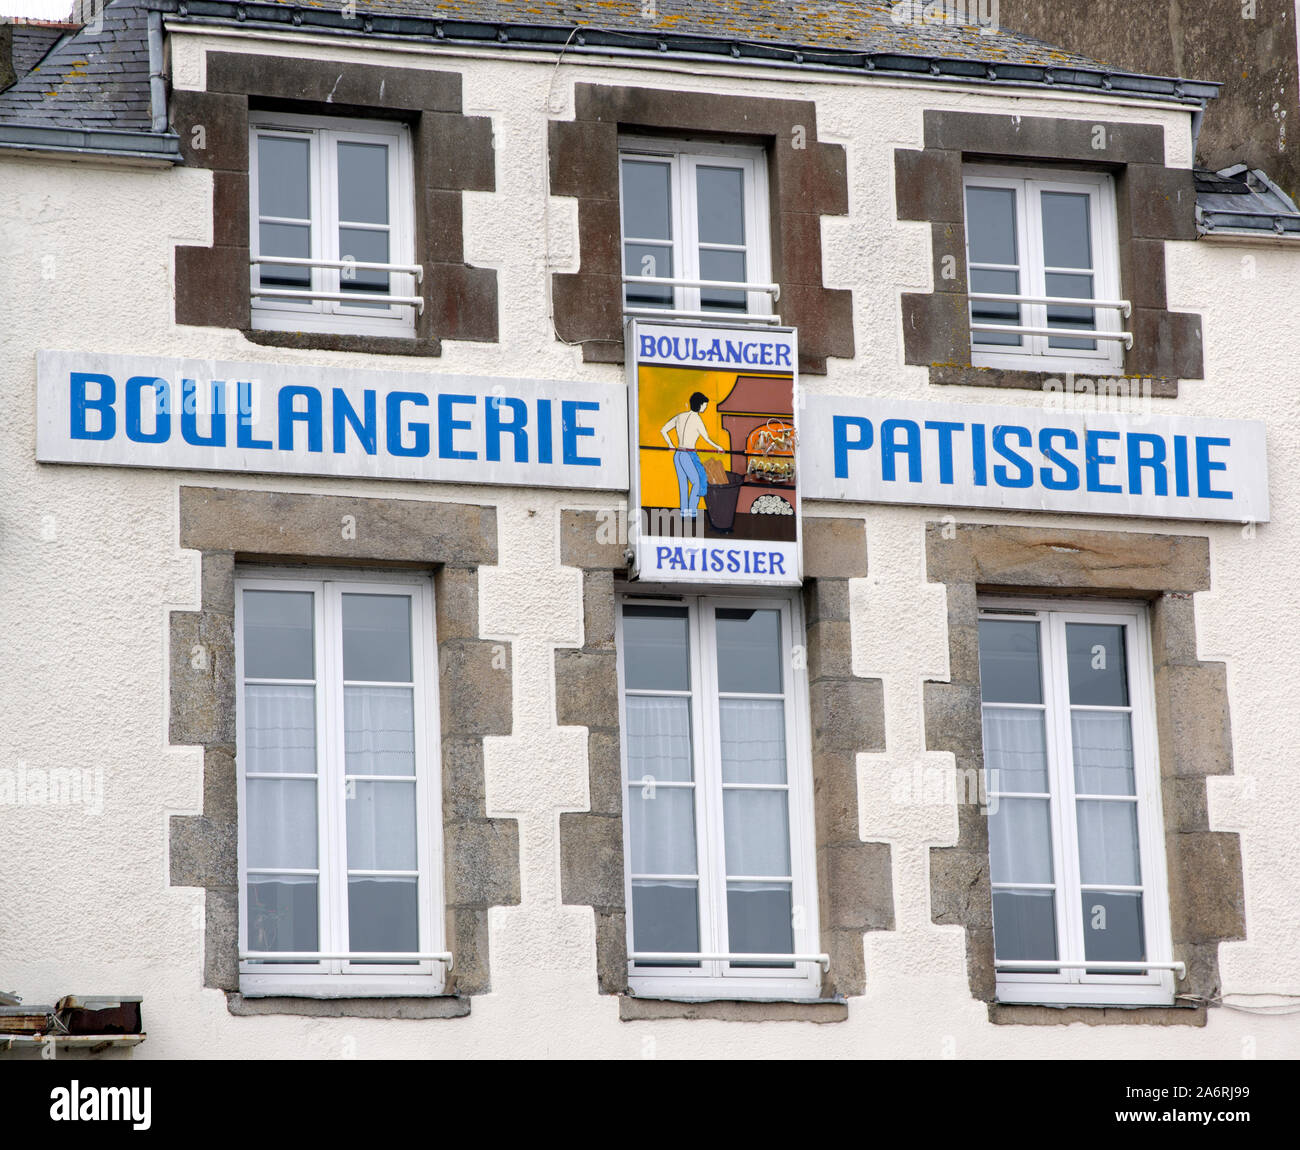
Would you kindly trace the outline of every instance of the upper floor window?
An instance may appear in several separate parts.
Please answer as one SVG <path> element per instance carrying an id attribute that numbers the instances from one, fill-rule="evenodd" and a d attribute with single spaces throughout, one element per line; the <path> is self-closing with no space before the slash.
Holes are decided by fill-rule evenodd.
<path id="1" fill-rule="evenodd" d="M 258 329 L 406 336 L 414 336 L 416 315 L 423 307 L 419 286 L 424 274 L 414 261 L 413 184 L 410 138 L 406 125 L 380 121 L 350 121 L 275 113 L 250 116 L 250 224 L 252 323 Z"/>
<path id="2" fill-rule="evenodd" d="M 794 599 L 684 598 L 677 603 L 624 600 L 618 617 L 625 791 L 630 985 L 635 994 L 688 997 L 816 997 L 821 984 L 813 859 L 810 764 L 805 730 L 806 702 L 794 658 Z"/>
<path id="3" fill-rule="evenodd" d="M 245 994 L 334 996 L 439 994 L 444 982 L 438 756 L 432 589 L 427 579 L 371 581 L 240 577 L 236 589 L 241 989 Z"/>
<path id="4" fill-rule="evenodd" d="M 1132 343 L 1121 322 L 1132 310 L 1120 297 L 1114 189 L 1110 176 L 1100 173 L 1071 172 L 1026 174 L 1022 169 L 971 167 L 964 176 L 971 326 L 972 364 L 977 367 L 1105 373 L 1122 371 L 1123 349 Z M 1090 306 L 1075 304 L 1074 300 L 1092 301 Z"/>
<path id="5" fill-rule="evenodd" d="M 719 318 L 772 315 L 776 288 L 771 284 L 765 155 L 761 148 L 718 145 L 699 145 L 651 140 L 624 140 L 620 146 L 622 237 L 626 312 L 660 317 L 667 312 Z M 732 289 L 729 284 L 750 285 L 747 291 Z M 661 286 L 648 280 L 670 281 Z"/>
<path id="6" fill-rule="evenodd" d="M 988 775 L 989 847 L 998 1000 L 1006 1002 L 1170 1005 L 1174 994 L 1149 649 L 1143 609 L 1084 605 L 1068 609 L 991 600 L 980 605 L 979 646 L 985 767 Z"/>

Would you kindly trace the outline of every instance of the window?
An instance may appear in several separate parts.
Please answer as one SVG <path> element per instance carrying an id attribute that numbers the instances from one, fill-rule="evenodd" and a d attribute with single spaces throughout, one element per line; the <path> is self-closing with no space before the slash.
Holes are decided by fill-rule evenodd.
<path id="1" fill-rule="evenodd" d="M 1110 606 L 1061 610 L 1042 605 L 987 601 L 980 607 L 979 644 L 997 988 L 999 1001 L 1170 1005 L 1173 994 L 1170 943 L 1156 757 L 1149 646 L 1143 610 Z"/>
<path id="2" fill-rule="evenodd" d="M 625 789 L 625 832 L 629 917 L 629 981 L 634 994 L 665 997 L 816 997 L 822 969 L 812 952 L 818 939 L 804 683 L 793 665 L 796 604 L 791 599 L 686 598 L 674 603 L 626 599 L 620 606 L 619 648 Z"/>
<path id="3" fill-rule="evenodd" d="M 423 272 L 414 262 L 413 183 L 409 133 L 404 124 L 337 120 L 265 112 L 250 118 L 250 221 L 252 320 L 254 328 L 413 337 L 416 316 L 424 307 L 418 291 Z"/>
<path id="4" fill-rule="evenodd" d="M 971 169 L 964 178 L 973 366 L 981 367 L 1103 372 L 1122 370 L 1122 349 L 1132 344 L 1120 321 L 1132 310 L 1120 297 L 1113 184 L 1108 175 L 1070 172 L 1030 178 L 1012 169 Z M 1064 301 L 1079 299 L 1096 301 L 1095 306 L 1077 306 Z"/>
<path id="5" fill-rule="evenodd" d="M 343 996 L 437 994 L 443 983 L 441 904 L 441 862 L 432 588 L 427 580 L 377 582 L 240 577 L 236 585 L 241 987 L 244 993 Z"/>
<path id="6" fill-rule="evenodd" d="M 624 141 L 620 150 L 623 255 L 625 282 L 625 309 L 631 313 L 657 315 L 667 311 L 714 316 L 772 315 L 775 290 L 765 282 L 770 278 L 766 208 L 767 200 L 765 158 L 761 149 L 712 145 L 707 148 L 650 141 Z M 756 286 L 747 292 L 712 285 L 742 283 Z M 675 284 L 661 286 L 645 282 L 651 279 L 674 280 Z"/>

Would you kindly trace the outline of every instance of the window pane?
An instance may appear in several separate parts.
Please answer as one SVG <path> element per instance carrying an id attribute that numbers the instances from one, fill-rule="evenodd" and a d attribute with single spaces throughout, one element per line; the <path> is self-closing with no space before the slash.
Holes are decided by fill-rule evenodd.
<path id="1" fill-rule="evenodd" d="M 729 953 L 790 954 L 794 950 L 792 892 L 790 884 L 727 883 L 728 941 L 727 949 Z M 758 964 L 736 963 L 735 966 L 753 966 Z"/>
<path id="2" fill-rule="evenodd" d="M 314 679 L 313 624 L 313 596 L 311 592 L 249 591 L 243 592 L 243 673 L 245 678 Z"/>
<path id="3" fill-rule="evenodd" d="M 413 877 L 352 876 L 348 881 L 349 946 L 352 952 L 418 952 L 419 911 L 418 906 L 418 880 Z"/>
<path id="4" fill-rule="evenodd" d="M 993 893 L 993 910 L 996 959 L 1044 960 L 1057 958 L 1057 935 L 1054 906 L 1055 896 L 1053 891 L 1033 891 L 997 890 Z"/>
<path id="5" fill-rule="evenodd" d="M 314 876 L 274 876 L 252 875 L 247 881 L 248 945 L 251 951 L 317 952 L 319 948 L 318 933 L 318 882 Z"/>
<path id="6" fill-rule="evenodd" d="M 261 222 L 259 226 L 259 256 L 279 256 L 295 258 L 309 258 L 311 254 L 311 225 L 282 224 Z M 311 288 L 311 268 L 304 266 L 259 264 L 259 287 L 282 287 L 300 290 Z"/>
<path id="7" fill-rule="evenodd" d="M 1127 706 L 1129 701 L 1127 679 L 1125 630 L 1124 625 L 1071 623 L 1067 625 L 1067 655 L 1071 704 L 1079 706 Z"/>
<path id="8" fill-rule="evenodd" d="M 984 708 L 983 718 L 984 752 L 989 791 L 1044 793 L 1049 791 L 1044 712 L 1037 710 Z"/>
<path id="9" fill-rule="evenodd" d="M 788 794 L 783 790 L 740 790 L 726 789 L 724 793 L 724 832 L 727 875 L 740 876 L 790 876 L 790 838 L 788 814 Z"/>
<path id="10" fill-rule="evenodd" d="M 346 813 L 349 870 L 417 870 L 415 783 L 349 780 L 345 802 Z"/>
<path id="11" fill-rule="evenodd" d="M 1083 331 L 1096 330 L 1096 310 L 1091 308 L 1056 305 L 1049 305 L 1046 312 L 1048 325 L 1055 328 Z M 1046 289 L 1049 296 L 1085 299 L 1095 298 L 1093 288 L 1093 276 L 1087 275 L 1056 273 L 1047 273 L 1046 278 Z M 1093 350 L 1096 346 L 1096 340 L 1051 337 L 1048 344 L 1054 348 Z"/>
<path id="12" fill-rule="evenodd" d="M 316 781 L 310 780 L 247 779 L 246 783 L 248 867 L 254 869 L 307 869 L 316 867 L 318 832 L 316 800 Z"/>
<path id="13" fill-rule="evenodd" d="M 344 691 L 345 771 L 351 775 L 415 775 L 414 699 L 412 688 L 346 687 Z"/>
<path id="14" fill-rule="evenodd" d="M 412 677 L 411 634 L 411 598 L 404 595 L 343 594 L 343 637 L 344 679 L 352 681 L 409 682 Z"/>
<path id="15" fill-rule="evenodd" d="M 631 872 L 635 874 L 674 875 L 693 875 L 697 869 L 694 814 L 695 789 L 688 787 L 642 786 L 635 785 L 628 788 L 627 807 L 630 823 L 631 851 Z"/>
<path id="16" fill-rule="evenodd" d="M 1098 800 L 1078 800 L 1077 805 L 1081 881 L 1085 884 L 1112 885 L 1141 885 L 1136 803 L 1131 802 Z"/>
<path id="17" fill-rule="evenodd" d="M 781 664 L 780 611 L 770 609 L 756 610 L 719 608 L 716 612 L 718 679 L 720 691 L 730 693 L 782 694 L 783 690 L 783 669 Z"/>
<path id="18" fill-rule="evenodd" d="M 342 222 L 385 224 L 389 223 L 388 149 L 386 145 L 340 142 L 338 146 L 338 175 L 339 217 Z"/>
<path id="19" fill-rule="evenodd" d="M 622 163 L 623 229 L 626 238 L 672 240 L 670 193 L 671 172 L 668 164 L 626 159 Z"/>
<path id="20" fill-rule="evenodd" d="M 315 688 L 310 686 L 250 685 L 245 688 L 245 770 L 251 773 L 273 772 L 310 774 L 316 771 L 316 735 Z"/>
<path id="21" fill-rule="evenodd" d="M 784 702 L 776 700 L 752 700 L 724 699 L 719 702 L 720 734 L 723 782 L 732 783 L 786 783 L 786 739 Z"/>
<path id="22" fill-rule="evenodd" d="M 746 282 L 746 253 L 702 249 L 699 253 L 701 279 L 731 282 Z M 718 289 L 701 289 L 701 307 L 706 310 L 722 310 L 747 311 L 747 293 Z"/>
<path id="23" fill-rule="evenodd" d="M 703 243 L 742 245 L 746 243 L 744 224 L 744 174 L 741 169 L 707 166 L 698 166 L 697 170 L 698 228 L 699 240 Z"/>
<path id="24" fill-rule="evenodd" d="M 628 605 L 623 610 L 624 668 L 626 687 L 630 689 L 690 690 L 688 616 L 686 608 L 668 608 Z"/>
<path id="25" fill-rule="evenodd" d="M 991 881 L 1001 883 L 1053 883 L 1052 848 L 1049 799 L 1013 799 L 1003 798 L 998 800 L 995 812 L 991 806 L 988 823 L 991 865 Z"/>
<path id="26" fill-rule="evenodd" d="M 258 135 L 258 195 L 260 215 L 305 219 L 311 218 L 310 170 L 310 145 L 308 139 Z"/>
<path id="27" fill-rule="evenodd" d="M 1041 206 L 1045 260 L 1046 266 L 1088 269 L 1092 268 L 1089 206 L 1090 198 L 1087 194 L 1045 192 L 1041 196 Z"/>
<path id="28" fill-rule="evenodd" d="M 979 626 L 980 665 L 982 700 L 987 703 L 1042 703 L 1039 645 L 1039 627 L 1037 622 L 981 620 Z"/>
<path id="29" fill-rule="evenodd" d="M 1019 272 L 1013 271 L 970 269 L 970 292 L 1006 295 L 1020 295 Z M 1020 304 L 1004 301 L 973 300 L 971 304 L 971 323 L 996 323 L 1023 327 Z M 995 332 L 978 331 L 971 333 L 975 343 L 1008 346 L 1020 346 L 1022 336 Z"/>
<path id="30" fill-rule="evenodd" d="M 667 278 L 673 278 L 673 250 L 669 246 L 629 243 L 624 245 L 625 275 Z M 674 289 L 668 286 L 662 287 L 643 284 L 629 284 L 626 288 L 626 302 L 628 307 L 656 307 L 673 308 L 675 299 Z"/>
<path id="31" fill-rule="evenodd" d="M 1135 788 L 1131 719 L 1127 712 L 1089 712 L 1076 710 L 1071 714 L 1072 736 L 1076 791 L 1083 794 L 1135 795 Z"/>
<path id="32" fill-rule="evenodd" d="M 668 881 L 638 880 L 632 883 L 633 942 L 634 950 L 647 953 L 678 952 L 696 953 L 700 952 L 697 884 L 693 881 Z M 698 966 L 698 961 L 682 964 Z"/>
<path id="33" fill-rule="evenodd" d="M 1143 919 L 1142 895 L 1138 893 L 1083 891 L 1082 896 L 1082 908 L 1086 959 L 1100 961 L 1146 960 Z M 1114 971 L 1097 971 L 1104 974 L 1126 973 Z"/>
<path id="34" fill-rule="evenodd" d="M 386 263 L 390 261 L 389 232 L 385 230 L 372 230 L 343 227 L 339 228 L 339 258 L 343 260 L 351 259 L 361 263 Z M 390 291 L 390 273 L 379 270 L 351 267 L 340 270 L 340 290 L 370 293 Z"/>
<path id="35" fill-rule="evenodd" d="M 693 776 L 690 705 L 686 698 L 643 697 L 631 696 L 626 699 L 628 775 L 630 785 L 643 785 L 646 779 L 661 781 L 691 781 Z"/>
<path id="36" fill-rule="evenodd" d="M 1016 225 L 1016 194 L 1014 189 L 967 187 L 966 192 L 968 245 L 971 263 L 1018 264 Z"/>

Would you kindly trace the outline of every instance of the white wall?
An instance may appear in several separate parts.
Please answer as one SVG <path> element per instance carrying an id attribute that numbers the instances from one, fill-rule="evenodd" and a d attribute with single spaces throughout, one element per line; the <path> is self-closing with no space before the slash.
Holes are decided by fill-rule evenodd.
<path id="1" fill-rule="evenodd" d="M 944 589 L 924 580 L 924 524 L 935 510 L 810 504 L 808 514 L 866 517 L 871 576 L 853 584 L 855 671 L 884 680 L 889 751 L 858 759 L 863 837 L 891 843 L 898 929 L 865 936 L 869 989 L 844 1024 L 671 1022 L 620 1023 L 617 1000 L 596 994 L 593 912 L 559 904 L 558 814 L 587 807 L 585 732 L 555 727 L 552 650 L 581 644 L 580 573 L 558 566 L 560 509 L 609 504 L 579 492 L 392 485 L 366 481 L 203 475 L 38 465 L 34 462 L 35 351 L 42 348 L 392 368 L 383 357 L 256 347 L 235 332 L 174 325 L 173 246 L 211 241 L 210 174 L 195 169 L 134 170 L 4 157 L 0 185 L 0 247 L 7 255 L 0 315 L 0 636 L 0 765 L 104 767 L 103 813 L 70 807 L 0 807 L 0 983 L 36 1003 L 67 993 L 142 993 L 148 1038 L 135 1057 L 602 1055 L 606 1056 L 1171 1057 L 1300 1056 L 1300 1031 L 1291 1020 L 1212 1010 L 1207 1027 L 995 1027 L 968 991 L 963 931 L 930 923 L 928 849 L 956 842 L 956 807 L 898 804 L 894 772 L 945 758 L 923 750 L 922 681 L 947 675 Z M 520 819 L 523 904 L 491 911 L 491 994 L 475 998 L 468 1019 L 423 1022 L 230 1016 L 221 992 L 202 988 L 202 891 L 168 886 L 168 817 L 201 809 L 202 753 L 167 744 L 167 613 L 199 606 L 198 555 L 177 548 L 178 486 L 193 482 L 260 489 L 495 503 L 499 512 L 500 564 L 482 572 L 481 633 L 514 643 L 514 734 L 487 741 L 488 814 Z M 445 345 L 441 358 L 401 363 L 430 371 L 620 381 L 622 369 L 589 365 L 555 339 L 547 313 L 549 272 L 577 267 L 576 203 L 546 196 L 547 115 L 571 116 L 574 83 L 596 81 L 818 99 L 820 136 L 848 150 L 851 214 L 824 220 L 825 283 L 853 290 L 858 356 L 804 382 L 809 391 L 1038 407 L 1038 394 L 929 386 L 925 369 L 902 365 L 900 291 L 929 290 L 929 226 L 894 219 L 893 148 L 922 146 L 922 107 L 1144 121 L 1166 128 L 1168 164 L 1191 164 L 1188 116 L 1177 109 L 1119 101 L 968 90 L 935 84 L 771 76 L 751 69 L 600 66 L 586 60 L 409 53 L 385 62 L 463 70 L 466 112 L 495 120 L 498 191 L 465 194 L 466 260 L 499 269 L 500 343 Z M 1214 590 L 1196 597 L 1201 657 L 1228 663 L 1236 775 L 1210 780 L 1211 827 L 1242 833 L 1248 940 L 1220 948 L 1225 992 L 1300 992 L 1300 860 L 1293 823 L 1300 806 L 1300 716 L 1290 692 L 1300 645 L 1299 539 L 1292 514 L 1300 504 L 1300 476 L 1288 463 L 1300 446 L 1293 364 L 1300 353 L 1300 318 L 1289 305 L 1300 253 L 1169 244 L 1169 305 L 1203 314 L 1207 381 L 1184 384 L 1180 399 L 1151 401 L 1158 411 L 1267 421 L 1274 521 L 1252 535 L 1238 527 L 1025 514 L 958 513 L 957 520 L 1202 534 L 1211 538 Z M 173 74 L 179 87 L 203 86 L 203 38 L 172 37 Z M 284 52 L 283 46 L 220 37 L 214 48 Z M 369 50 L 318 48 L 321 57 L 376 60 Z"/>

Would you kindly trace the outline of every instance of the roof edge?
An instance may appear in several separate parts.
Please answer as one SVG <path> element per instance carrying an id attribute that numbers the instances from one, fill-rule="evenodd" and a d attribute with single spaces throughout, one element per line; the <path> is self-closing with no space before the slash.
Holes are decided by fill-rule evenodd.
<path id="1" fill-rule="evenodd" d="M 177 164 L 182 162 L 179 137 L 171 132 L 162 133 L 109 129 L 94 129 L 0 123 L 0 150 L 52 154 L 95 156 L 110 159 L 148 160 L 160 163 Z"/>
<path id="2" fill-rule="evenodd" d="M 1118 96 L 1170 100 L 1197 107 L 1218 96 L 1221 83 L 1063 65 L 1055 66 L 889 52 L 862 52 L 710 36 L 700 33 L 644 32 L 579 25 L 524 24 L 362 13 L 347 18 L 344 9 L 302 7 L 243 0 L 147 0 L 147 6 L 188 24 L 245 27 L 256 26 L 383 39 L 423 40 L 441 44 L 548 50 L 572 54 L 621 54 L 695 60 L 709 56 L 779 67 L 930 79 L 1009 87 L 1079 90 Z"/>

